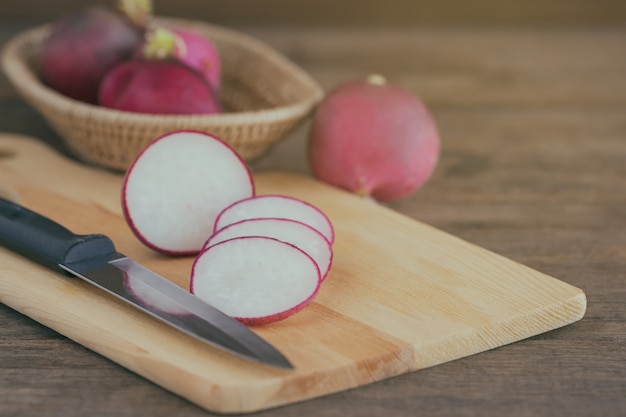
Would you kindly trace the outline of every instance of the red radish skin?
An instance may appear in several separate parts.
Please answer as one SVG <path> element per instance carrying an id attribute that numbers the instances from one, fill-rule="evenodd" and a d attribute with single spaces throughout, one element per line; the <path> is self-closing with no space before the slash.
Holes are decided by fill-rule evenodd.
<path id="1" fill-rule="evenodd" d="M 49 36 L 44 40 L 39 57 L 39 71 L 43 82 L 60 93 L 71 98 L 93 104 L 97 104 L 99 84 L 106 73 L 115 65 L 129 58 L 142 40 L 143 28 L 135 26 L 127 18 L 101 7 L 89 7 L 69 13 L 53 24 Z"/>
<path id="2" fill-rule="evenodd" d="M 197 256 L 192 267 L 191 292 L 206 302 L 239 321 L 250 326 L 259 326 L 283 320 L 302 310 L 312 302 L 320 287 L 320 279 L 319 270 L 312 258 L 299 248 L 284 242 L 266 237 L 238 237 L 215 244 L 206 249 Z"/>
<path id="3" fill-rule="evenodd" d="M 99 101 L 102 106 L 109 108 L 123 111 L 154 114 L 209 114 L 222 112 L 219 100 L 212 87 L 204 77 L 194 70 L 178 62 L 169 60 L 134 60 L 119 64 L 106 74 L 100 86 Z"/>
<path id="4" fill-rule="evenodd" d="M 263 236 L 273 238 L 294 245 L 309 255 L 316 263 L 320 270 L 321 280 L 325 279 L 331 267 L 333 254 L 331 244 L 320 232 L 308 225 L 294 220 L 279 218 L 261 218 L 259 219 L 253 219 L 243 220 L 225 227 L 221 229 L 210 237 L 204 245 L 204 249 L 221 242 L 227 240 L 237 237 L 252 236 Z"/>
<path id="5" fill-rule="evenodd" d="M 218 50 L 214 43 L 208 38 L 193 30 L 180 28 L 165 28 L 157 27 L 148 32 L 146 40 L 135 53 L 135 57 L 144 57 L 159 58 L 165 56 L 170 56 L 201 73 L 209 82 L 215 91 L 219 91 L 221 83 L 221 62 Z"/>
<path id="6" fill-rule="evenodd" d="M 202 73 L 209 81 L 215 90 L 219 90 L 221 83 L 221 65 L 219 53 L 216 46 L 210 40 L 196 32 L 188 29 L 177 28 L 173 31 L 184 40 L 185 46 L 185 50 L 179 52 L 179 58 L 188 65 Z"/>
<path id="7" fill-rule="evenodd" d="M 216 137 L 203 132 L 189 131 L 176 131 L 164 135 L 151 142 L 135 159 L 127 171 L 123 181 L 121 200 L 124 218 L 132 231 L 141 242 L 156 251 L 171 255 L 196 255 L 212 232 L 216 217 L 224 208 L 237 201 L 254 196 L 255 191 L 253 178 L 246 164 L 230 146 Z"/>
<path id="8" fill-rule="evenodd" d="M 294 220 L 307 224 L 317 230 L 324 235 L 332 245 L 335 237 L 333 225 L 329 218 L 323 211 L 311 204 L 300 199 L 288 196 L 267 194 L 269 195 L 265 195 L 255 196 L 238 201 L 227 207 L 220 213 L 216 220 L 214 228 L 214 232 L 218 231 L 222 228 L 239 221 L 254 218 L 282 218 Z"/>
<path id="9" fill-rule="evenodd" d="M 383 202 L 388 202 L 405 198 L 423 186 L 431 176 L 438 162 L 440 150 L 440 139 L 434 120 L 425 105 L 412 92 L 397 86 L 386 84 L 383 77 L 372 77 L 366 81 L 356 81 L 342 84 L 328 94 L 317 108 L 311 128 L 309 142 L 309 158 L 313 174 L 322 181 Z"/>

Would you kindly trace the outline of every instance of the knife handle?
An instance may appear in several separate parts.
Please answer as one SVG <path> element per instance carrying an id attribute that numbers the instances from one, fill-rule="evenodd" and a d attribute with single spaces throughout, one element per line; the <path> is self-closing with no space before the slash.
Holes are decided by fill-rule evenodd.
<path id="1" fill-rule="evenodd" d="M 117 253 L 110 238 L 100 234 L 77 235 L 54 221 L 0 197 L 0 245 L 5 247 L 34 261 L 55 270 L 63 270 L 58 266 L 101 257 L 110 257 Z"/>

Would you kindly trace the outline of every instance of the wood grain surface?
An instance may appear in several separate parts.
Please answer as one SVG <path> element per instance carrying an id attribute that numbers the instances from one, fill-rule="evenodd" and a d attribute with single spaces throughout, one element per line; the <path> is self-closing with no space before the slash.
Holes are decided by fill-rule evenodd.
<path id="1" fill-rule="evenodd" d="M 255 175 L 257 193 L 286 195 L 304 200 L 322 209 L 334 223 L 333 266 L 313 303 L 297 315 L 279 323 L 253 329 L 284 353 L 296 367 L 293 371 L 269 369 L 210 348 L 184 336 L 81 281 L 45 269 L 7 250 L 0 250 L 0 299 L 3 303 L 154 382 L 211 411 L 226 413 L 252 412 L 298 402 L 444 363 L 540 334 L 581 320 L 586 309 L 586 296 L 580 289 L 449 235 L 371 201 L 334 188 L 303 175 L 281 172 L 263 172 Z M 134 236 L 123 220 L 119 199 L 123 177 L 70 161 L 39 141 L 25 136 L 0 135 L 0 151 L 6 156 L 0 162 L 0 186 L 22 204 L 54 220 L 78 234 L 101 232 L 112 238 L 120 252 L 187 289 L 193 256 L 167 258 L 144 247 Z"/>
<path id="2" fill-rule="evenodd" d="M 425 29 L 344 30 L 242 28 L 278 48 L 308 71 L 328 89 L 344 80 L 376 71 L 420 94 L 439 123 L 444 143 L 441 162 L 434 177 L 422 191 L 390 208 L 582 288 L 589 298 L 585 318 L 572 325 L 488 352 L 341 393 L 261 413 L 270 416 L 376 416 L 380 415 L 485 416 L 622 416 L 626 407 L 626 250 L 626 141 L 626 54 L 626 32 L 619 28 L 453 28 Z M 5 306 L 0 306 L 0 416 L 173 416 L 200 416 L 208 413 Z M 59 140 L 33 110 L 20 101 L 4 78 L 0 78 L 0 126 L 3 131 L 23 133 L 59 146 Z M 282 169 L 306 174 L 306 125 L 253 166 L 256 171 Z M 0 42 L 23 26 L 0 26 Z"/>

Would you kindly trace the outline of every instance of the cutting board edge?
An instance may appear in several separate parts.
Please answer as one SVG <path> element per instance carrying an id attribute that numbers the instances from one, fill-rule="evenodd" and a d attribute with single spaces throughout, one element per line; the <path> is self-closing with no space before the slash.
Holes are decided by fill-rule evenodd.
<path id="1" fill-rule="evenodd" d="M 120 364 L 135 373 L 147 379 L 208 410 L 225 414 L 246 413 L 268 409 L 286 405 L 318 397 L 322 395 L 338 392 L 355 388 L 369 383 L 374 382 L 423 368 L 415 366 L 411 367 L 410 365 L 415 363 L 414 359 L 409 362 L 408 369 L 400 367 L 394 370 L 388 370 L 389 374 L 384 373 L 374 376 L 369 381 L 354 380 L 354 375 L 352 381 L 342 381 L 342 386 L 338 389 L 334 389 L 323 392 L 311 390 L 300 394 L 300 395 L 285 396 L 283 391 L 277 389 L 272 395 L 264 396 L 258 396 L 253 403 L 251 399 L 244 405 L 237 403 L 237 399 L 230 398 L 231 403 L 227 406 L 219 403 L 228 395 L 226 391 L 214 395 L 210 402 L 199 401 L 188 392 L 182 391 L 182 388 L 176 389 L 176 387 L 166 386 L 156 381 L 144 373 L 138 371 L 131 366 Z M 34 172 L 37 167 L 33 162 L 34 155 L 29 155 L 30 149 L 35 153 L 41 150 L 42 154 L 38 154 L 38 163 L 45 164 L 49 163 L 55 168 L 62 164 L 53 157 L 57 156 L 50 149 L 46 149 L 42 143 L 35 144 L 36 140 L 34 140 L 26 146 L 21 147 L 21 153 L 16 156 L 32 158 L 28 160 L 30 164 L 28 170 L 16 164 L 12 165 L 13 170 L 10 180 L 20 186 L 37 188 L 29 181 L 35 181 L 38 187 L 48 187 L 40 182 L 47 176 L 44 168 L 44 172 Z M 571 302 L 572 306 L 577 307 L 578 310 L 570 312 L 571 314 L 564 323 L 554 324 L 552 328 L 542 328 L 538 331 L 529 332 L 522 337 L 505 340 L 504 343 L 498 343 L 492 346 L 488 345 L 479 345 L 476 352 L 466 351 L 462 354 L 454 355 L 448 359 L 441 360 L 437 363 L 431 363 L 428 367 L 434 366 L 442 363 L 468 356 L 511 343 L 564 326 L 578 320 L 583 317 L 586 310 L 586 297 L 580 289 L 580 293 L 575 291 L 575 295 L 564 300 L 566 305 Z M 111 176 L 110 173 L 92 167 L 80 165 L 73 161 L 65 161 L 72 164 L 72 170 L 90 169 L 89 178 L 95 178 L 101 175 L 107 177 L 106 186 L 111 185 L 110 190 L 110 195 L 117 198 L 116 189 L 119 176 Z M 65 189 L 59 191 L 60 185 L 56 184 L 54 190 L 65 198 L 76 201 L 76 191 L 90 191 L 86 187 L 69 190 Z M 72 339 L 94 351 L 119 363 L 119 361 L 112 358 L 109 355 L 101 353 L 98 349 L 93 349 L 89 343 L 83 343 L 80 337 L 76 339 Z M 98 201 L 91 201 L 90 204 L 96 203 L 101 204 L 104 208 L 109 207 L 102 200 L 105 198 L 99 194 L 94 196 Z M 277 387 L 272 385 L 279 384 L 272 380 L 267 380 L 268 391 L 264 391 L 264 395 L 269 393 Z M 259 172 L 254 175 L 274 175 L 281 176 L 280 172 Z M 412 345 L 410 351 L 415 359 L 418 345 Z M 81 181 L 80 186 L 92 187 L 89 181 Z M 28 312 L 37 306 L 26 308 L 23 314 L 32 317 Z M 287 172 L 291 176 L 297 176 L 306 177 L 300 174 Z M 444 233 L 451 237 L 455 236 L 439 230 L 437 231 Z M 109 212 L 117 214 L 117 210 L 108 210 Z M 119 209 L 115 200 L 114 209 Z M 306 379 L 307 374 L 303 374 L 301 379 Z M 439 341 L 432 344 L 441 344 L 442 338 Z M 329 368 L 321 368 L 320 373 Z M 567 294 L 571 295 L 571 290 L 568 289 Z M 321 381 L 312 381 L 317 385 Z M 561 304 L 555 303 L 554 308 Z M 358 366 L 357 362 L 351 367 Z M 20 145 L 16 139 L 16 146 Z M 20 310 L 5 303 L 16 310 Z M 54 326 L 48 326 L 52 328 L 56 330 Z M 25 148 L 29 152 L 24 152 Z M 423 223 L 421 224 L 433 228 Z M 39 322 L 47 326 L 44 322 Z M 489 254 L 495 254 L 493 251 Z M 43 155 L 44 149 L 46 153 Z M 565 282 L 552 278 L 558 281 Z"/>
<path id="2" fill-rule="evenodd" d="M 75 343 L 84 347 L 164 389 L 173 393 L 208 411 L 223 414 L 246 414 L 275 408 L 356 388 L 410 372 L 413 348 L 408 342 L 385 354 L 385 365 L 372 373 L 370 365 L 381 360 L 381 356 L 377 355 L 348 363 L 339 364 L 322 375 L 316 371 L 289 375 L 290 370 L 270 370 L 281 374 L 250 384 L 220 384 L 203 376 L 199 369 L 190 369 L 173 362 L 158 362 L 159 357 L 142 351 L 141 344 L 132 338 L 115 334 L 116 345 L 105 337 L 111 331 L 105 327 L 95 327 L 102 338 L 94 339 L 86 336 L 84 328 L 88 326 L 81 315 L 69 308 L 53 309 L 27 296 L 10 296 L 14 293 L 23 294 L 24 287 L 29 284 L 8 285 L 0 294 L 9 294 L 0 300 L 3 304 L 66 337 Z M 76 279 L 63 276 L 35 265 L 36 270 L 27 276 L 21 276 L 45 289 L 46 296 L 55 297 L 61 296 L 65 290 L 77 284 L 65 281 Z M 141 318 L 130 317 L 138 324 L 147 323 L 166 331 L 166 326 L 155 319 L 139 314 Z M 85 287 L 82 291 L 87 298 L 110 298 L 105 294 L 78 280 Z M 111 313 L 122 314 L 117 308 L 132 310 L 123 303 L 117 301 L 105 308 Z M 223 356 L 223 360 L 241 360 L 215 349 L 212 355 Z M 305 396 L 293 389 L 292 385 L 307 387 Z M 176 381 L 183 377 L 191 381 L 184 388 Z M 260 370 L 272 368 L 264 365 L 247 364 Z M 183 339 L 191 343 L 196 342 L 182 334 Z M 171 379 L 173 370 L 178 379 Z M 7 282 L 14 281 L 9 274 Z M 19 257 L 9 252 L 9 256 Z M 30 262 L 24 258 L 23 263 Z M 196 388 L 190 389 L 190 384 Z"/>
<path id="3" fill-rule="evenodd" d="M 167 382 L 167 378 L 151 376 L 132 367 L 127 365 L 123 367 L 161 387 L 170 391 L 209 411 L 224 414 L 251 413 L 271 409 L 317 398 L 321 396 L 349 390 L 404 374 L 428 368 L 514 343 L 548 331 L 542 328 L 535 331 L 513 337 L 505 343 L 496 343 L 492 345 L 480 347 L 474 351 L 466 351 L 461 355 L 457 353 L 447 358 L 436 359 L 427 364 L 418 365 L 415 356 L 419 352 L 424 350 L 424 346 L 418 348 L 407 343 L 407 348 L 413 356 L 413 360 L 408 362 L 406 358 L 399 358 L 396 366 L 383 374 L 375 375 L 367 381 L 340 382 L 335 389 L 310 389 L 307 396 L 300 395 L 296 400 L 283 395 L 270 395 L 258 397 L 258 401 L 250 403 L 242 402 L 235 402 L 238 406 L 231 404 L 233 397 L 232 393 L 222 398 L 218 396 L 206 396 L 202 392 L 194 394 L 184 390 L 179 390 Z M 40 318 L 36 318 L 25 309 L 13 305 L 2 300 L 7 306 L 60 333 L 77 343 L 119 364 L 119 358 L 101 351 L 98 347 L 73 336 L 54 324 Z M 553 326 L 552 330 L 571 324 L 583 318 L 585 313 L 586 299 L 584 292 L 580 291 L 577 295 L 564 302 L 572 307 L 566 310 L 573 312 Z M 273 381 L 279 385 L 294 383 L 287 378 L 282 382 Z M 435 349 L 440 348 L 442 341 L 432 343 Z M 549 306 L 543 310 L 561 310 L 555 306 Z M 311 376 L 304 374 L 297 378 L 306 379 Z M 358 367 L 359 363 L 354 363 L 352 367 Z M 319 386 L 323 385 L 323 381 L 319 381 Z M 460 341 L 459 346 L 466 345 Z M 283 392 L 279 388 L 276 393 Z M 223 402 L 226 397 L 229 401 Z M 238 387 L 233 387 L 236 392 Z"/>

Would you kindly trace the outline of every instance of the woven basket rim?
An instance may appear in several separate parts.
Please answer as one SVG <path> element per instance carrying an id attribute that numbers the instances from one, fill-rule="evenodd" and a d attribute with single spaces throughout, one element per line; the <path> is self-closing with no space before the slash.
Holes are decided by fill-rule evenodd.
<path id="1" fill-rule="evenodd" d="M 174 121 L 185 121 L 212 126 L 256 124 L 260 122 L 299 115 L 306 112 L 322 99 L 324 92 L 320 85 L 306 72 L 274 49 L 249 35 L 211 23 L 175 18 L 155 17 L 155 23 L 172 24 L 179 24 L 183 23 L 200 26 L 232 41 L 261 52 L 265 58 L 287 69 L 301 83 L 311 90 L 311 97 L 289 104 L 260 110 L 201 115 L 170 115 L 139 113 L 121 111 L 79 101 L 63 95 L 42 83 L 38 76 L 22 58 L 20 51 L 29 42 L 43 37 L 49 30 L 52 24 L 46 24 L 23 31 L 9 40 L 2 49 L 0 58 L 5 74 L 18 89 L 46 105 L 65 113 L 71 113 L 79 117 L 88 115 L 107 121 L 124 124 L 141 123 L 149 122 L 155 126 L 169 125 Z"/>

